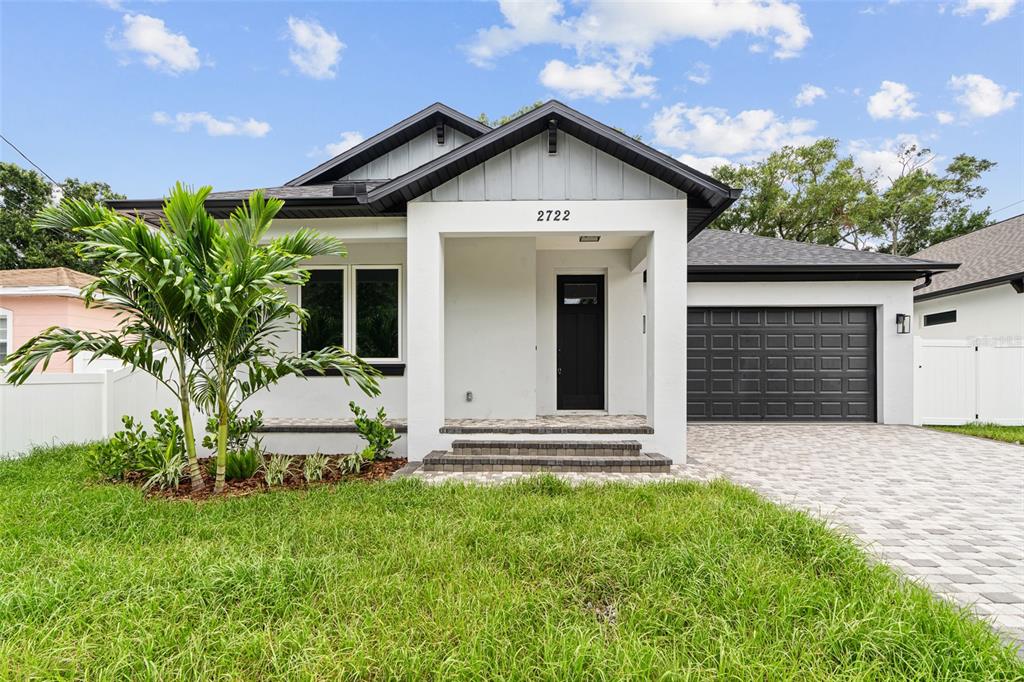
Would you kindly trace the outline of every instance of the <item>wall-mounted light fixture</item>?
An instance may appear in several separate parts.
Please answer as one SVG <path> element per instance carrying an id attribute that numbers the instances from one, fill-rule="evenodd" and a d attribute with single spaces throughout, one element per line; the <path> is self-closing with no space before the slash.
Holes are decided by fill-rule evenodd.
<path id="1" fill-rule="evenodd" d="M 909 334 L 911 330 L 911 316 L 906 314 L 898 313 L 896 317 L 897 334 Z"/>
<path id="2" fill-rule="evenodd" d="M 579 243 L 597 243 L 601 239 L 600 235 L 579 235 Z"/>

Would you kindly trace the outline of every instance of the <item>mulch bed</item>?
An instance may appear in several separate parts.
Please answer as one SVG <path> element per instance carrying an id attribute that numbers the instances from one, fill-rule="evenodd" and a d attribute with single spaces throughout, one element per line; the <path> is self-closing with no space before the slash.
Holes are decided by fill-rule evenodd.
<path id="1" fill-rule="evenodd" d="M 322 481 L 307 484 L 302 473 L 302 455 L 293 457 L 288 473 L 283 484 L 271 487 L 266 484 L 262 472 L 253 477 L 244 480 L 226 481 L 224 490 L 215 496 L 212 492 L 214 481 L 207 473 L 205 460 L 200 460 L 201 468 L 206 486 L 204 490 L 193 494 L 190 487 L 189 476 L 184 477 L 181 484 L 177 489 L 163 490 L 151 490 L 147 497 L 178 500 L 196 500 L 223 499 L 229 497 L 239 497 L 257 493 L 281 490 L 308 489 L 345 482 L 358 481 L 374 482 L 388 479 L 408 462 L 406 458 L 394 458 L 364 463 L 361 472 L 357 474 L 340 474 L 341 455 L 329 456 L 330 463 L 325 471 Z M 142 480 L 134 481 L 130 477 L 128 481 L 142 484 Z"/>

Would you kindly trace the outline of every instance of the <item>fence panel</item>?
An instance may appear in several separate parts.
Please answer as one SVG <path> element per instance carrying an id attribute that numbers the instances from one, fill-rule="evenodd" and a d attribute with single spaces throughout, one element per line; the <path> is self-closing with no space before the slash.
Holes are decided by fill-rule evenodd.
<path id="1" fill-rule="evenodd" d="M 916 340 L 915 422 L 926 424 L 955 425 L 977 421 L 1013 425 L 1024 424 L 1024 344 L 1018 339 L 978 339 Z"/>

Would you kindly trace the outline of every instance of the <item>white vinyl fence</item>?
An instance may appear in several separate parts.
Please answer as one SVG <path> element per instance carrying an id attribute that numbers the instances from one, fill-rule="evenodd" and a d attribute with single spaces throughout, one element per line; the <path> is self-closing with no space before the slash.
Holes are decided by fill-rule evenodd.
<path id="1" fill-rule="evenodd" d="M 922 424 L 954 425 L 972 422 L 988 422 L 1006 425 L 1024 425 L 1024 338 L 1012 337 L 944 340 L 915 338 L 915 423 Z"/>
<path id="2" fill-rule="evenodd" d="M 92 373 L 69 374 L 49 373 L 36 374 L 21 386 L 6 385 L 0 372 L 0 458 L 16 457 L 24 454 L 34 446 L 95 440 L 107 437 L 121 428 L 121 415 L 131 415 L 148 426 L 150 422 L 148 415 L 154 409 L 177 408 L 172 393 L 147 374 L 123 368 Z"/>

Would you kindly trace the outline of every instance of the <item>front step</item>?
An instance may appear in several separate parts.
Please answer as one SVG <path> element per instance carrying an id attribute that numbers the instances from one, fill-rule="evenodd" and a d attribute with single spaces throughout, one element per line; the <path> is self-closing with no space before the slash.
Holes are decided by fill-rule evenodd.
<path id="1" fill-rule="evenodd" d="M 626 456 L 565 455 L 556 450 L 548 450 L 549 454 L 483 455 L 459 454 L 448 451 L 435 451 L 426 455 L 423 460 L 422 470 L 426 472 L 542 472 L 565 473 L 575 472 L 622 473 L 666 473 L 670 471 L 671 459 L 659 454 L 639 452 Z"/>
<path id="2" fill-rule="evenodd" d="M 635 440 L 613 441 L 553 441 L 519 440 L 453 440 L 452 445 L 452 454 L 475 457 L 529 457 L 533 458 L 557 456 L 580 457 L 636 457 L 640 455 L 641 443 Z"/>

